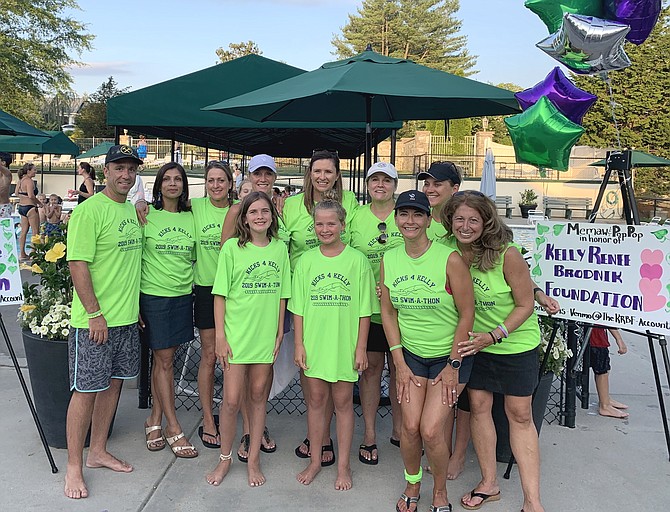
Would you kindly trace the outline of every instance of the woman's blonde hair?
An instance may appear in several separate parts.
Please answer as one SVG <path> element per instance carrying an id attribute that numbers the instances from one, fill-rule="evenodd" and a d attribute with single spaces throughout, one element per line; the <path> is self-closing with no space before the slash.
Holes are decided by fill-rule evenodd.
<path id="1" fill-rule="evenodd" d="M 30 163 L 25 163 L 18 171 L 17 176 L 18 174 L 18 178 L 22 178 L 28 174 L 28 172 L 32 170 L 35 166 L 34 164 Z"/>
<path id="2" fill-rule="evenodd" d="M 331 210 L 336 212 L 339 221 L 344 225 L 346 220 L 346 209 L 343 207 L 334 190 L 330 190 L 321 195 L 323 196 L 322 200 L 316 204 L 312 215 L 314 219 L 319 211 L 326 211 Z"/>
<path id="3" fill-rule="evenodd" d="M 314 186 L 312 182 L 311 175 L 313 165 L 316 161 L 325 159 L 333 161 L 336 171 L 336 180 L 332 189 L 335 194 L 335 198 L 338 202 L 342 203 L 343 185 L 340 169 L 340 161 L 337 153 L 329 150 L 318 150 L 313 153 L 309 166 L 305 171 L 303 187 L 304 187 L 304 203 L 307 210 L 312 216 L 314 212 Z"/>
<path id="4" fill-rule="evenodd" d="M 234 236 L 238 238 L 238 246 L 243 247 L 251 240 L 251 231 L 246 221 L 246 216 L 251 205 L 258 200 L 263 200 L 268 204 L 271 212 L 272 218 L 271 224 L 267 231 L 268 239 L 271 240 L 277 237 L 278 233 L 278 215 L 277 211 L 269 197 L 264 192 L 253 191 L 242 200 L 240 211 L 236 217 L 235 228 L 235 232 Z"/>
<path id="5" fill-rule="evenodd" d="M 482 218 L 483 224 L 483 230 L 481 236 L 471 244 L 473 255 L 473 266 L 484 272 L 491 270 L 500 262 L 501 257 L 509 244 L 513 239 L 513 234 L 510 228 L 501 221 L 497 213 L 495 203 L 479 191 L 459 191 L 447 202 L 442 212 L 442 224 L 449 235 L 453 235 L 453 218 L 456 211 L 460 206 L 465 205 L 476 210 Z"/>

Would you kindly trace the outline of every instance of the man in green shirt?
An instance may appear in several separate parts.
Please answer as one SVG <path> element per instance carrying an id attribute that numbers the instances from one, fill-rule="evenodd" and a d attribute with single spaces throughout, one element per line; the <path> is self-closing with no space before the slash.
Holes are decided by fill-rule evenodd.
<path id="1" fill-rule="evenodd" d="M 66 496 L 73 499 L 87 498 L 88 492 L 83 476 L 83 451 L 86 434 L 93 418 L 90 446 L 86 462 L 88 468 L 108 468 L 118 472 L 131 472 L 133 467 L 110 454 L 106 447 L 109 428 L 116 409 L 123 379 L 134 378 L 139 372 L 140 348 L 138 326 L 142 233 L 133 206 L 126 202 L 128 192 L 134 184 L 138 166 L 142 161 L 137 155 L 136 150 L 124 144 L 111 147 L 106 156 L 104 171 L 107 183 L 102 193 L 94 195 L 75 209 L 69 222 L 67 252 L 75 293 L 73 302 L 69 341 L 70 386 L 73 391 L 67 415 L 68 460 L 64 491 Z"/>

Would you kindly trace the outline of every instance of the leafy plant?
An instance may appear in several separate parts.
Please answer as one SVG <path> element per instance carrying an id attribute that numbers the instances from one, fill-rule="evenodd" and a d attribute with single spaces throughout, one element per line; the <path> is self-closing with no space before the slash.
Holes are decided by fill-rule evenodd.
<path id="1" fill-rule="evenodd" d="M 40 277 L 39 285 L 25 282 L 23 286 L 24 296 L 24 303 L 19 309 L 18 319 L 22 328 L 28 329 L 34 334 L 53 340 L 61 340 L 67 338 L 70 319 L 71 306 L 73 295 L 73 287 L 69 267 L 65 257 L 66 251 L 66 225 L 60 231 L 48 236 L 34 235 L 31 240 L 32 251 L 30 254 L 31 264 L 22 264 L 21 268 L 29 270 Z"/>
<path id="2" fill-rule="evenodd" d="M 533 189 L 526 189 L 520 193 L 521 199 L 519 204 L 528 205 L 532 205 L 537 204 L 538 195 L 536 193 Z"/>

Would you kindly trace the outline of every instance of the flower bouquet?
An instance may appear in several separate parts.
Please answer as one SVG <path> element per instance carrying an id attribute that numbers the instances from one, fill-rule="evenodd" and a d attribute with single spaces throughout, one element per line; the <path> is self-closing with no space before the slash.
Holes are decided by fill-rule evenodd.
<path id="1" fill-rule="evenodd" d="M 557 331 L 551 350 L 544 369 L 545 373 L 553 372 L 556 376 L 560 376 L 565 367 L 566 360 L 573 355 L 572 350 L 567 347 L 565 328 L 564 323 Z M 539 316 L 539 323 L 541 335 L 541 340 L 539 353 L 540 365 L 544 359 L 548 346 L 553 328 L 554 318 L 543 316 Z"/>

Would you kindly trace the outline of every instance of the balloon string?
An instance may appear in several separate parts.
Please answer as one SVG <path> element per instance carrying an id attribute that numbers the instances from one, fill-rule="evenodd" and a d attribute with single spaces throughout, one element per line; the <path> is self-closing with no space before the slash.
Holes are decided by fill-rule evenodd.
<path id="1" fill-rule="evenodd" d="M 616 115 L 615 111 L 616 103 L 614 97 L 612 85 L 609 75 L 605 72 L 602 77 L 608 87 L 610 97 L 610 101 L 611 113 L 614 124 L 616 135 L 617 148 L 620 150 L 622 149 L 620 136 L 620 132 Z"/>

